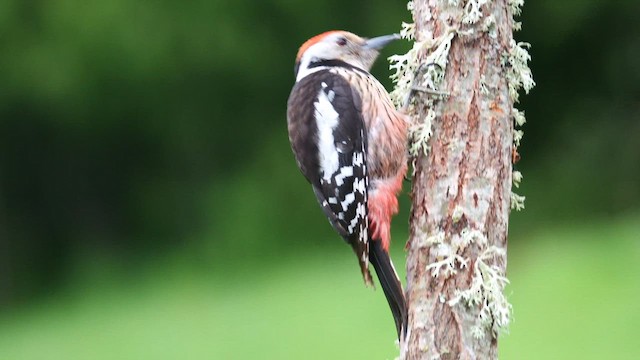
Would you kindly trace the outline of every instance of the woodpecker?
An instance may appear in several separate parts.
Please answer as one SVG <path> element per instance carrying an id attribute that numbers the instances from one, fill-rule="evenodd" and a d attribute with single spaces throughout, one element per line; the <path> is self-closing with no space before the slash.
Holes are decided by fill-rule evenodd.
<path id="1" fill-rule="evenodd" d="M 302 173 L 312 187 L 319 204 L 332 226 L 353 249 L 357 257 L 365 284 L 373 286 L 369 263 L 373 265 L 395 321 L 398 338 L 406 328 L 407 311 L 402 285 L 389 256 L 391 218 L 398 212 L 398 197 L 407 168 L 407 116 L 396 110 L 385 88 L 369 72 L 382 47 L 400 37 L 395 34 L 366 39 L 345 31 L 329 31 L 311 38 L 300 47 L 295 64 L 296 81 L 288 100 L 287 120 L 289 138 L 296 162 Z"/>

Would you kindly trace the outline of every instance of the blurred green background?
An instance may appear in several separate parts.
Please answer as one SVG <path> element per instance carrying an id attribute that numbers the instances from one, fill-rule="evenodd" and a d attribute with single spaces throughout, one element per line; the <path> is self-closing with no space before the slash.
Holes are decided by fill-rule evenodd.
<path id="1" fill-rule="evenodd" d="M 286 101 L 293 82 L 293 61 L 298 46 L 306 39 L 327 29 L 346 29 L 368 37 L 399 31 L 401 21 L 411 21 L 404 1 L 247 1 L 3 0 L 0 7 L 0 359 L 392 359 L 397 355 L 392 319 L 381 291 L 365 289 L 350 250 L 329 227 L 293 160 L 286 135 Z M 640 47 L 640 2 L 595 0 L 569 1 L 527 1 L 516 38 L 532 43 L 532 69 L 538 86 L 519 104 L 528 116 L 518 169 L 526 176 L 519 192 L 527 196 L 525 212 L 511 214 L 508 294 L 514 308 L 514 322 L 499 344 L 502 359 L 639 359 L 638 324 L 640 320 Z M 401 213 L 395 220 L 393 253 L 396 263 L 404 264 L 403 244 L 407 237 L 408 200 L 404 196 Z M 390 88 L 386 60 L 380 59 L 373 72 Z M 385 50 L 384 56 L 408 50 L 408 43 L 397 43 Z"/>

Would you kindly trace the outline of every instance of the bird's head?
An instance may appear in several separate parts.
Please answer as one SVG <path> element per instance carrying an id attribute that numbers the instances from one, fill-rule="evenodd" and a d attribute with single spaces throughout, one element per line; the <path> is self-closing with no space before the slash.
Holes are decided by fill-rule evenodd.
<path id="1" fill-rule="evenodd" d="M 329 31 L 313 37 L 305 42 L 299 49 L 296 60 L 295 71 L 297 78 L 301 78 L 300 70 L 307 70 L 316 63 L 324 61 L 341 61 L 364 70 L 369 71 L 379 54 L 380 50 L 389 43 L 400 38 L 398 34 L 387 35 L 368 39 L 360 37 L 352 33 L 344 31 Z"/>

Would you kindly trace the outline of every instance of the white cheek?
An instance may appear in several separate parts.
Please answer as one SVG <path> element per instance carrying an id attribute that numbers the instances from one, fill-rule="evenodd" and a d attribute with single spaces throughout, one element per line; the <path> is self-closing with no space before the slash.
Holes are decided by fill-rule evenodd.
<path id="1" fill-rule="evenodd" d="M 311 58 L 303 58 L 300 65 L 296 79 L 296 82 L 300 81 L 300 80 L 309 75 L 318 71 L 325 69 L 324 67 L 317 67 L 309 68 L 310 62 L 311 62 Z"/>

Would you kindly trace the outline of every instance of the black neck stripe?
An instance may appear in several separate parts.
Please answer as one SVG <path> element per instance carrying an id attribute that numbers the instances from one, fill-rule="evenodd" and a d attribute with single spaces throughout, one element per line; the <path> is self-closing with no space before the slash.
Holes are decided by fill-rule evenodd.
<path id="1" fill-rule="evenodd" d="M 321 67 L 340 67 L 361 72 L 367 74 L 365 70 L 347 63 L 343 61 L 333 59 L 335 60 L 317 60 L 313 61 L 309 64 L 308 68 Z"/>

